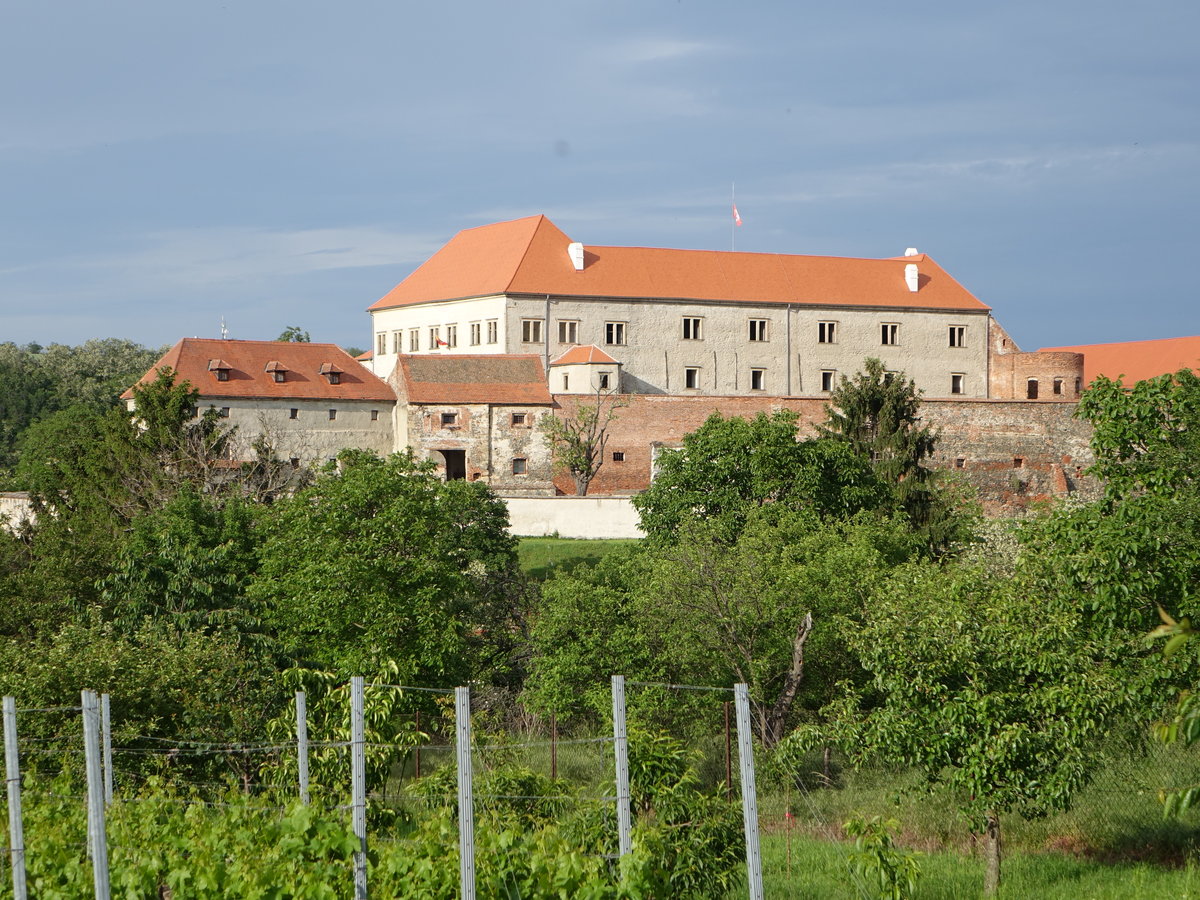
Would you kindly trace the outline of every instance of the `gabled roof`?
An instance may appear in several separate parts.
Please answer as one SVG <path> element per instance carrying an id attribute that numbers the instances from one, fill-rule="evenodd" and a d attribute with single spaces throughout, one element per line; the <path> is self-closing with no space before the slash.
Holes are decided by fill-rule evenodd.
<path id="1" fill-rule="evenodd" d="M 395 394 L 389 386 L 334 344 L 320 343 L 228 340 L 185 338 L 176 343 L 137 383 L 146 384 L 155 381 L 159 368 L 168 367 L 175 371 L 177 380 L 187 380 L 206 399 L 222 398 L 360 400 L 395 401 Z M 228 370 L 228 381 L 220 381 L 209 366 L 214 359 Z M 319 373 L 324 365 L 342 373 L 337 385 Z M 272 362 L 286 372 L 284 382 L 276 382 L 267 367 Z M 121 395 L 123 399 L 131 399 L 130 390 Z"/>
<path id="2" fill-rule="evenodd" d="M 512 405 L 552 405 L 541 358 L 534 355 L 492 355 L 443 356 L 423 355 L 400 355 L 392 378 L 403 380 L 408 403 L 448 403 L 471 404 L 488 403 Z"/>
<path id="3" fill-rule="evenodd" d="M 663 299 L 985 311 L 989 309 L 926 255 L 880 259 L 627 247 L 585 246 L 584 269 L 577 272 L 567 253 L 572 239 L 541 215 L 463 230 L 395 288 L 368 309 L 374 311 L 420 303 L 505 294 L 518 294 L 617 299 Z M 918 265 L 920 290 L 911 293 L 905 282 L 905 265 Z"/>
<path id="4" fill-rule="evenodd" d="M 1200 336 L 1153 340 L 1042 348 L 1043 352 L 1075 352 L 1084 354 L 1084 379 L 1086 385 L 1100 375 L 1114 379 L 1123 376 L 1125 385 L 1188 368 L 1200 371 Z"/>
<path id="5" fill-rule="evenodd" d="M 601 364 L 619 364 L 618 362 L 602 350 L 594 345 L 583 345 L 570 348 L 557 358 L 551 361 L 550 365 Z"/>

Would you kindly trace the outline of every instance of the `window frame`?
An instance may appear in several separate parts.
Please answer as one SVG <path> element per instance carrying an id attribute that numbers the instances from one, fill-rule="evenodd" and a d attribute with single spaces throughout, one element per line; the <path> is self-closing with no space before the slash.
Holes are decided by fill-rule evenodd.
<path id="1" fill-rule="evenodd" d="M 951 373 L 950 378 L 950 393 L 953 395 L 961 395 L 965 393 L 964 387 L 965 385 L 965 373 Z"/>
<path id="2" fill-rule="evenodd" d="M 684 316 L 681 320 L 681 327 L 682 340 L 691 341 L 698 341 L 703 340 L 703 317 L 697 316 Z"/>
<path id="3" fill-rule="evenodd" d="M 420 328 L 409 329 L 409 352 L 412 353 L 419 352 L 420 348 Z"/>
<path id="4" fill-rule="evenodd" d="M 542 343 L 542 330 L 543 320 L 540 318 L 521 318 L 521 343 L 531 344 L 532 343 Z"/>
<path id="5" fill-rule="evenodd" d="M 684 390 L 700 390 L 701 374 L 701 368 L 698 366 L 684 366 Z"/>
<path id="6" fill-rule="evenodd" d="M 899 346 L 899 323 L 889 322 L 880 323 L 881 329 L 881 346 Z"/>
<path id="7" fill-rule="evenodd" d="M 822 320 L 818 322 L 818 344 L 838 344 L 838 328 L 839 322 L 836 320 Z"/>
<path id="8" fill-rule="evenodd" d="M 748 340 L 755 343 L 762 342 L 769 342 L 770 338 L 770 319 L 762 318 L 752 318 L 748 320 Z"/>
<path id="9" fill-rule="evenodd" d="M 821 388 L 821 393 L 831 393 L 836 387 L 837 370 L 820 370 Z"/>
<path id="10" fill-rule="evenodd" d="M 482 332 L 482 323 L 478 321 L 469 323 L 469 340 L 471 346 L 478 346 L 481 344 Z"/>
<path id="11" fill-rule="evenodd" d="M 486 327 L 486 343 L 489 345 L 498 343 L 498 319 L 489 319 L 485 321 Z"/>
<path id="12" fill-rule="evenodd" d="M 577 319 L 557 319 L 558 333 L 558 343 L 563 344 L 575 345 L 579 343 L 578 336 L 580 321 Z"/>
<path id="13" fill-rule="evenodd" d="M 448 349 L 453 349 L 457 347 L 457 323 L 446 325 L 446 343 Z"/>
<path id="14" fill-rule="evenodd" d="M 766 368 L 756 367 L 750 369 L 750 391 L 762 392 L 766 390 Z"/>
<path id="15" fill-rule="evenodd" d="M 949 341 L 948 346 L 951 348 L 961 349 L 966 347 L 966 340 L 967 326 L 959 325 L 949 325 Z"/>
<path id="16" fill-rule="evenodd" d="M 513 457 L 511 461 L 512 474 L 515 476 L 528 476 L 528 459 L 525 457 Z"/>
<path id="17" fill-rule="evenodd" d="M 628 342 L 627 322 L 623 321 L 605 321 L 605 344 L 608 346 L 626 346 Z"/>

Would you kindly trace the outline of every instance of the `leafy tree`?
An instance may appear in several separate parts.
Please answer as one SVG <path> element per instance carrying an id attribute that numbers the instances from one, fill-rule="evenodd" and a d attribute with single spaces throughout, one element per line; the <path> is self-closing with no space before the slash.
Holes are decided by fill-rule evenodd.
<path id="1" fill-rule="evenodd" d="M 557 465 L 574 479 L 577 496 L 585 496 L 592 481 L 602 467 L 609 426 L 617 417 L 617 410 L 626 405 L 615 393 L 598 389 L 594 404 L 579 404 L 573 416 L 545 415 L 540 420 L 546 442 Z"/>
<path id="2" fill-rule="evenodd" d="M 846 517 L 865 509 L 876 509 L 888 504 L 889 492 L 864 461 L 838 443 L 821 440 L 797 441 L 797 413 L 782 409 L 770 415 L 761 414 L 750 420 L 713 414 L 700 428 L 684 437 L 681 449 L 665 452 L 659 457 L 657 474 L 649 488 L 633 499 L 642 530 L 654 541 L 671 541 L 679 528 L 692 519 L 718 523 L 720 540 L 733 540 L 753 510 L 768 507 L 781 512 L 808 509 L 825 518 Z"/>
<path id="3" fill-rule="evenodd" d="M 276 340 L 283 342 L 311 342 L 311 338 L 308 330 L 303 330 L 298 326 L 293 325 L 286 327 Z"/>
<path id="4" fill-rule="evenodd" d="M 397 660 L 404 683 L 454 684 L 476 674 L 480 656 L 495 642 L 511 641 L 511 585 L 516 573 L 515 539 L 507 533 L 507 509 L 480 483 L 442 480 L 409 453 L 381 459 L 363 451 L 342 451 L 336 471 L 326 471 L 311 486 L 275 503 L 265 526 L 258 573 L 249 594 L 270 609 L 270 623 L 294 661 L 346 674 L 373 669 L 389 658 Z"/>
<path id="5" fill-rule="evenodd" d="M 920 422 L 920 394 L 914 382 L 897 373 L 887 372 L 879 359 L 870 358 L 865 361 L 865 369 L 852 379 L 842 376 L 826 407 L 828 420 L 817 429 L 825 437 L 846 443 L 859 457 L 869 462 L 880 479 L 891 487 L 898 505 L 912 523 L 927 535 L 932 548 L 942 551 L 968 535 L 968 524 L 960 512 L 961 499 L 938 489 L 942 473 L 924 464 L 934 452 L 937 435 Z"/>
<path id="6" fill-rule="evenodd" d="M 925 562 L 903 567 L 874 598 L 860 627 L 851 634 L 849 645 L 871 677 L 869 684 L 838 702 L 830 711 L 838 725 L 820 737 L 834 735 L 855 763 L 878 759 L 918 767 L 931 785 L 948 784 L 973 826 L 986 833 L 987 863 L 985 894 L 994 895 L 999 885 L 1001 816 L 1011 810 L 1032 818 L 1066 807 L 1094 772 L 1102 738 L 1124 709 L 1127 693 L 1119 670 L 1101 663 L 1105 653 L 1079 629 L 1074 611 L 1054 605 L 1010 579 L 995 579 L 978 570 L 960 566 L 940 566 Z M 797 731 L 790 740 L 804 742 L 817 736 Z"/>

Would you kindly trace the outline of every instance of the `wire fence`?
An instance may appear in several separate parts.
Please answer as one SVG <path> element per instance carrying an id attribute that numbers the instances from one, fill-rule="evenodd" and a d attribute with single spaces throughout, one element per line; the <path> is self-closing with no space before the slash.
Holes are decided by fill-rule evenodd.
<path id="1" fill-rule="evenodd" d="M 327 816 L 351 825 L 352 850 L 342 854 L 339 879 L 351 868 L 355 900 L 371 896 L 369 857 L 381 871 L 380 848 L 400 845 L 431 823 L 456 823 L 459 862 L 458 897 L 476 897 L 476 829 L 532 827 L 550 821 L 581 841 L 574 850 L 617 873 L 619 858 L 631 853 L 631 804 L 647 804 L 649 778 L 683 778 L 693 759 L 679 759 L 679 772 L 651 773 L 661 762 L 640 722 L 630 731 L 625 714 L 625 682 L 619 675 L 613 679 L 613 732 L 597 736 L 559 736 L 555 719 L 524 733 L 474 729 L 470 689 L 447 690 L 369 683 L 360 677 L 324 693 L 311 709 L 305 691 L 295 694 L 295 725 L 286 736 L 270 732 L 261 741 L 229 742 L 196 737 L 171 738 L 119 729 L 116 741 L 108 696 L 82 691 L 80 707 L 17 708 L 13 697 L 3 698 L 8 840 L 0 855 L 7 862 L 6 895 L 23 900 L 30 894 L 27 874 L 31 869 L 73 885 L 78 897 L 86 879 L 95 898 L 109 898 L 114 872 L 126 895 L 143 871 L 163 871 L 169 856 L 200 857 L 205 842 L 221 842 L 225 865 L 254 865 L 254 858 L 238 860 L 239 848 L 252 858 L 254 850 L 245 834 L 271 834 L 293 828 L 298 807 L 315 808 Z M 751 753 L 742 762 L 740 782 L 748 785 L 744 876 L 751 898 L 761 898 Z M 397 712 L 393 697 L 414 690 L 442 695 L 438 714 Z M 730 712 L 717 702 L 711 744 L 738 750 L 720 729 Z M 44 714 L 77 724 L 74 734 L 60 723 L 51 735 L 35 724 Z M 722 758 L 728 795 L 735 795 L 727 758 Z M 633 691 L 674 690 L 678 687 L 637 684 Z M 174 895 L 170 884 L 147 885 L 148 890 Z M 26 818 L 37 826 L 26 841 Z"/>

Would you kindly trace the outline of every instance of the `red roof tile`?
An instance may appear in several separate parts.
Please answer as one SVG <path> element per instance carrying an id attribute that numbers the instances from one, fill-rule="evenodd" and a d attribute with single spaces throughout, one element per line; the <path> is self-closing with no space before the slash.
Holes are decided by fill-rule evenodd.
<path id="1" fill-rule="evenodd" d="M 297 342 L 251 341 L 185 338 L 173 346 L 137 383 L 144 384 L 154 381 L 160 368 L 169 367 L 175 371 L 178 379 L 188 381 L 206 398 L 309 399 L 395 401 L 395 394 L 389 386 L 334 344 Z M 285 380 L 277 383 L 266 367 L 274 361 L 286 371 Z M 218 381 L 209 361 L 215 361 L 228 370 L 228 381 Z M 337 385 L 319 373 L 324 365 L 342 373 Z M 132 390 L 121 395 L 125 400 L 132 397 Z"/>
<path id="2" fill-rule="evenodd" d="M 1154 340 L 1042 348 L 1046 352 L 1075 352 L 1084 354 L 1084 383 L 1089 383 L 1100 375 L 1115 379 L 1122 376 L 1126 385 L 1186 368 L 1200 370 L 1200 336 Z"/>
<path id="3" fill-rule="evenodd" d="M 649 248 L 586 246 L 584 270 L 576 271 L 566 251 L 571 239 L 542 215 L 463 230 L 370 309 L 377 310 L 432 301 L 503 294 L 520 294 L 632 299 L 679 299 L 985 311 L 989 309 L 927 256 L 870 259 Z M 920 291 L 908 291 L 903 271 L 908 263 L 920 266 Z"/>
<path id="4" fill-rule="evenodd" d="M 490 403 L 510 405 L 552 405 L 553 401 L 546 386 L 545 372 L 540 357 L 531 355 L 493 355 L 440 356 L 424 355 L 399 355 L 393 378 L 403 379 L 408 401 L 418 403 L 450 403 L 467 404 Z"/>
<path id="5" fill-rule="evenodd" d="M 550 363 L 552 365 L 591 364 L 617 364 L 617 361 L 595 345 L 574 346 Z"/>

